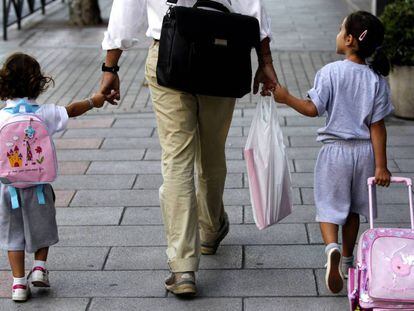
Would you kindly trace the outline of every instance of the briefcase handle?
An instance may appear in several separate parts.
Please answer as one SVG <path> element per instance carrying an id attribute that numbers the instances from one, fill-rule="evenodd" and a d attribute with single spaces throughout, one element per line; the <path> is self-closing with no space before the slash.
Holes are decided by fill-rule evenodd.
<path id="1" fill-rule="evenodd" d="M 211 8 L 220 11 L 224 13 L 231 13 L 229 9 L 224 5 L 220 3 L 214 1 L 208 0 L 198 0 L 194 6 L 192 7 L 197 8 L 203 7 L 207 8 Z"/>

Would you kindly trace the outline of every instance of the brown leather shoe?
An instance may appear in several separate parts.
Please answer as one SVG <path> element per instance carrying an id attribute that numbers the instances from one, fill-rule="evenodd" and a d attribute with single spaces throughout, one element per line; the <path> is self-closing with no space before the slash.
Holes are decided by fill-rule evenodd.
<path id="1" fill-rule="evenodd" d="M 216 240 L 212 241 L 201 241 L 201 254 L 204 255 L 212 255 L 216 254 L 218 248 L 222 240 L 225 238 L 229 231 L 230 224 L 229 223 L 228 216 L 225 212 L 224 217 L 224 219 L 218 232 L 218 234 Z"/>
<path id="2" fill-rule="evenodd" d="M 189 297 L 197 295 L 197 290 L 195 282 L 195 272 L 184 272 L 182 273 L 173 273 L 166 279 L 165 284 L 165 288 L 170 292 L 176 295 L 181 296 L 189 296 Z"/>

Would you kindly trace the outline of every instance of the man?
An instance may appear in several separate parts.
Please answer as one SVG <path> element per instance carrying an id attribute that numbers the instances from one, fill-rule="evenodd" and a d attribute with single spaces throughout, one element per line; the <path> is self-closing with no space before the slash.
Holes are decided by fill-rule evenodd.
<path id="1" fill-rule="evenodd" d="M 229 230 L 229 221 L 223 205 L 223 194 L 226 175 L 225 144 L 230 126 L 236 99 L 194 95 L 163 87 L 157 84 L 156 71 L 160 35 L 162 24 L 162 20 L 168 9 L 168 5 L 162 0 L 124 0 L 114 1 L 108 28 L 102 46 L 107 52 L 101 86 L 101 93 L 119 92 L 118 62 L 123 50 L 127 50 L 137 42 L 139 27 L 146 11 L 148 20 L 147 36 L 154 39 L 149 51 L 146 66 L 146 78 L 149 84 L 152 101 L 157 121 L 159 138 L 162 150 L 162 173 L 164 181 L 160 189 L 160 201 L 168 246 L 167 253 L 171 275 L 165 282 L 166 289 L 177 295 L 196 295 L 195 273 L 198 269 L 200 252 L 205 255 L 213 255 Z M 262 95 L 268 95 L 277 86 L 277 78 L 273 67 L 269 44 L 270 40 L 270 24 L 260 0 L 231 0 L 215 0 L 226 6 L 232 11 L 256 17 L 260 21 L 261 31 L 261 49 L 257 50 L 260 65 L 255 77 L 254 92 L 258 92 L 259 84 L 263 82 Z M 195 4 L 196 0 L 180 0 L 178 5 L 191 7 Z M 194 164 L 196 164 L 198 178 L 197 193 L 194 180 Z"/>

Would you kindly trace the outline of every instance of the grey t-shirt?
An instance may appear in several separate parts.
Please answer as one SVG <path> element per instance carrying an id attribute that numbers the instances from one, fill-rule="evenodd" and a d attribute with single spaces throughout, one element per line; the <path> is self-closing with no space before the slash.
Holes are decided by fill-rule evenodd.
<path id="1" fill-rule="evenodd" d="M 323 68 L 316 74 L 314 87 L 308 93 L 309 98 L 313 101 L 317 108 L 319 116 L 327 115 L 326 125 L 318 130 L 318 141 L 337 140 L 370 140 L 370 125 L 383 119 L 393 111 L 393 107 L 390 98 L 390 93 L 388 85 L 385 78 L 375 73 L 369 66 L 356 63 L 347 60 L 330 63 Z"/>

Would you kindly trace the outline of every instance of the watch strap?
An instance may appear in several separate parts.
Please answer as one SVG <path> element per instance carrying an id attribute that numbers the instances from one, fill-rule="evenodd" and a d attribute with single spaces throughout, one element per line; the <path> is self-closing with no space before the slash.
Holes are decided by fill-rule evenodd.
<path id="1" fill-rule="evenodd" d="M 102 65 L 102 71 L 105 72 L 109 72 L 115 74 L 119 71 L 120 67 L 115 65 L 116 66 L 110 67 L 106 66 L 104 62 Z"/>

